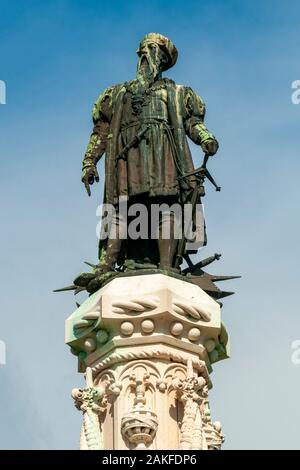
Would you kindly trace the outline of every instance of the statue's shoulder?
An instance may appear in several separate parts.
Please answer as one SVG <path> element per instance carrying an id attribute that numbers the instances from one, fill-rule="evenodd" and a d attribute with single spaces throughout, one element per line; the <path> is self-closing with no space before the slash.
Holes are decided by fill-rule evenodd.
<path id="1" fill-rule="evenodd" d="M 198 93 L 193 90 L 193 88 L 187 85 L 176 85 L 177 92 L 181 95 L 186 102 L 190 100 L 195 102 L 200 106 L 205 106 L 204 102 L 202 98 Z"/>
<path id="2" fill-rule="evenodd" d="M 188 93 L 194 94 L 194 92 L 191 87 L 180 84 L 175 83 L 174 80 L 172 80 L 168 78 L 163 78 L 164 81 L 167 87 L 172 88 L 177 94 L 182 95 L 180 94 L 184 95 Z"/>
<path id="3" fill-rule="evenodd" d="M 120 92 L 124 85 L 122 84 L 115 84 L 117 85 L 113 85 L 107 88 L 101 93 L 100 94 L 96 102 L 96 104 L 101 102 L 108 97 L 108 98 L 112 98 L 114 97 Z"/>
<path id="4" fill-rule="evenodd" d="M 178 100 L 178 102 L 182 104 L 184 101 L 187 91 L 188 87 L 185 86 L 180 84 L 176 84 L 173 80 L 166 78 L 164 78 L 164 79 L 169 95 L 173 97 L 173 100 Z"/>
<path id="5" fill-rule="evenodd" d="M 185 93 L 189 93 L 194 94 L 195 93 L 191 87 L 187 85 L 177 84 L 176 85 L 176 89 L 181 92 L 187 94 Z"/>
<path id="6" fill-rule="evenodd" d="M 123 84 L 116 84 L 118 85 L 113 85 L 107 88 L 102 92 L 100 94 L 94 104 L 92 113 L 94 122 L 100 118 L 101 114 L 109 112 L 109 109 L 111 109 L 116 101 L 117 97 L 124 86 Z"/>

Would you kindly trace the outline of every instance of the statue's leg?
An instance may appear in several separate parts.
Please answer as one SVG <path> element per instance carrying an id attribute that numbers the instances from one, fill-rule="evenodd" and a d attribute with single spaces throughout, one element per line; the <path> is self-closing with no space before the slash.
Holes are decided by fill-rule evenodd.
<path id="1" fill-rule="evenodd" d="M 100 240 L 99 247 L 99 267 L 102 272 L 107 272 L 114 271 L 116 265 L 123 241 L 126 237 L 127 230 L 125 221 L 122 215 L 117 211 L 112 217 L 110 225 L 108 238 L 105 244 Z"/>
<path id="2" fill-rule="evenodd" d="M 173 211 L 169 210 L 164 210 L 161 214 L 160 222 L 159 227 L 159 232 L 158 243 L 160 259 L 159 268 L 162 269 L 168 269 L 173 268 L 173 264 L 177 245 L 178 241 L 175 237 L 175 216 Z"/>

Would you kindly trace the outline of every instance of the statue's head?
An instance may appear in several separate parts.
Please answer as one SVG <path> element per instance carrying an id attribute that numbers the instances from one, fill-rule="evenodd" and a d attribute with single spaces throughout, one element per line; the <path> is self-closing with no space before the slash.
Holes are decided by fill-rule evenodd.
<path id="1" fill-rule="evenodd" d="M 150 80 L 154 79 L 164 71 L 172 67 L 177 61 L 178 52 L 174 44 L 169 39 L 158 33 L 148 33 L 142 40 L 137 51 L 139 57 L 137 69 L 137 75 Z"/>

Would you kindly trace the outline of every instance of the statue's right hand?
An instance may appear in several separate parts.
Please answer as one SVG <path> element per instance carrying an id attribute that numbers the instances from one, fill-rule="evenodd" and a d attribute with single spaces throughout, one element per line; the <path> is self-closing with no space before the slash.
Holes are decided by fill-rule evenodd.
<path id="1" fill-rule="evenodd" d="M 210 138 L 206 140 L 201 144 L 201 145 L 203 152 L 207 154 L 208 156 L 212 156 L 215 155 L 218 150 L 219 146 L 218 141 L 214 138 Z"/>
<path id="2" fill-rule="evenodd" d="M 95 182 L 93 181 L 99 182 L 99 177 L 97 169 L 95 165 L 93 165 L 83 169 L 82 174 L 82 181 L 84 184 L 87 192 L 90 197 L 91 193 L 90 186 L 91 185 Z"/>

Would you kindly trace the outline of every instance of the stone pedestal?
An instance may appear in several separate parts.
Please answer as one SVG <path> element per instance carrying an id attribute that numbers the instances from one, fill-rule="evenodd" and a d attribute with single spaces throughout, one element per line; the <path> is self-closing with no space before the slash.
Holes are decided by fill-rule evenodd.
<path id="1" fill-rule="evenodd" d="M 183 280 L 161 274 L 117 277 L 86 300 L 66 321 L 66 340 L 74 354 L 78 356 L 79 371 L 86 373 L 86 389 L 73 389 L 72 394 L 76 407 L 83 411 L 83 423 L 80 442 L 81 449 L 200 449 L 207 450 L 220 448 L 224 439 L 220 423 L 211 421 L 208 397 L 208 392 L 211 387 L 210 373 L 212 363 L 228 357 L 228 337 L 220 317 L 220 306 L 199 287 Z"/>

